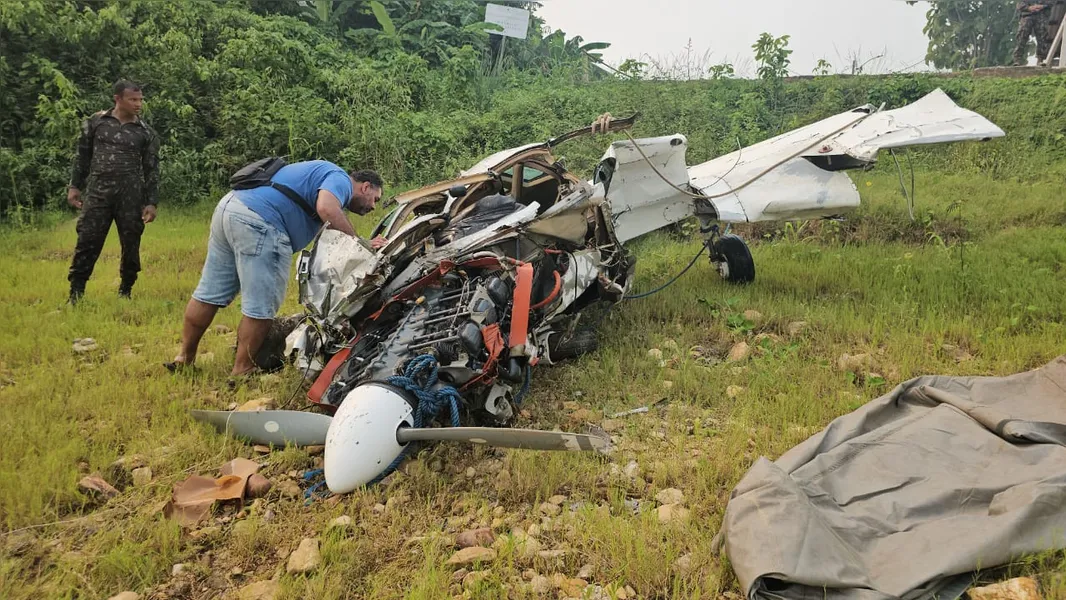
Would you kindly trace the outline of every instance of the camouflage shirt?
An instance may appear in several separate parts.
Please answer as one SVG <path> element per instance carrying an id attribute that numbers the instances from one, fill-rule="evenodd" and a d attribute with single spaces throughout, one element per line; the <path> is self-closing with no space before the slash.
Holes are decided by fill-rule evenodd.
<path id="1" fill-rule="evenodd" d="M 1049 5 L 1054 4 L 1055 0 L 1016 0 L 1016 11 L 1019 16 L 1023 16 L 1037 14 L 1044 12 Z M 1031 6 L 1042 6 L 1043 8 L 1035 13 L 1030 13 L 1027 8 Z"/>
<path id="2" fill-rule="evenodd" d="M 83 123 L 77 146 L 77 151 L 72 171 L 71 186 L 83 191 L 90 176 L 100 179 L 117 180 L 132 178 L 142 178 L 136 182 L 141 184 L 144 205 L 156 205 L 158 200 L 159 164 L 158 158 L 159 137 L 140 117 L 133 122 L 122 124 L 112 113 L 111 109 L 96 113 Z"/>

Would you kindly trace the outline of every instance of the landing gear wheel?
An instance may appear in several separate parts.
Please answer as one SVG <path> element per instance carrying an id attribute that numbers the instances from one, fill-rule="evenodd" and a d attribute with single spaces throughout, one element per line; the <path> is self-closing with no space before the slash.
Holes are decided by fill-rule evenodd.
<path id="1" fill-rule="evenodd" d="M 728 282 L 742 284 L 751 283 L 755 278 L 755 270 L 753 258 L 748 247 L 742 238 L 731 234 L 727 234 L 720 237 L 715 243 L 712 249 L 713 253 L 711 260 L 716 265 L 720 275 Z"/>

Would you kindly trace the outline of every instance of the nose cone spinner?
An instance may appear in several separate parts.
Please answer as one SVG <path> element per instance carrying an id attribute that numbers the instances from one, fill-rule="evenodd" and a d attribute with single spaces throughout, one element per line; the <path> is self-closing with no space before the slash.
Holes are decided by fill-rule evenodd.
<path id="1" fill-rule="evenodd" d="M 396 441 L 396 432 L 400 426 L 414 426 L 413 407 L 398 388 L 380 382 L 371 382 L 358 386 L 349 393 L 335 414 L 327 432 L 324 456 L 324 473 L 327 486 L 331 492 L 339 494 L 350 492 L 370 482 L 384 471 L 401 453 L 405 447 Z"/>

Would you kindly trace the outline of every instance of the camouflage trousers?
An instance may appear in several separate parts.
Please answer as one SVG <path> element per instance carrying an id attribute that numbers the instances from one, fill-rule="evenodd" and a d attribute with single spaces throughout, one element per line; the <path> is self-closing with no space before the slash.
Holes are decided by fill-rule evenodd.
<path id="1" fill-rule="evenodd" d="M 141 270 L 139 250 L 141 238 L 145 227 L 142 217 L 143 203 L 143 192 L 140 186 L 130 185 L 128 181 L 115 181 L 99 180 L 90 184 L 77 224 L 77 243 L 68 276 L 72 289 L 83 290 L 92 272 L 102 250 L 112 222 L 116 223 L 121 249 L 120 277 L 124 286 L 132 286 Z"/>
<path id="2" fill-rule="evenodd" d="M 1050 50 L 1051 40 L 1047 37 L 1049 19 L 1046 10 L 1036 14 L 1020 17 L 1019 24 L 1013 56 L 1013 65 L 1026 65 L 1028 61 L 1028 45 L 1031 37 L 1035 35 L 1037 43 L 1037 63 L 1042 64 Z"/>

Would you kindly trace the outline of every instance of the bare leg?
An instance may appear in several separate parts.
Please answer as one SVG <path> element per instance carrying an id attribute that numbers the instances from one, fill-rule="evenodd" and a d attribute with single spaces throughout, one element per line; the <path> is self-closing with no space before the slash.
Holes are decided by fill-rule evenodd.
<path id="1" fill-rule="evenodd" d="M 207 304 L 191 298 L 185 310 L 184 317 L 182 340 L 182 345 L 180 353 L 174 360 L 175 363 L 191 366 L 195 361 L 198 346 L 202 337 L 211 323 L 219 308 L 215 305 Z"/>
<path id="2" fill-rule="evenodd" d="M 237 336 L 238 340 L 235 363 L 231 375 L 239 375 L 251 372 L 256 368 L 254 359 L 270 330 L 273 319 L 256 319 L 243 316 L 238 327 Z"/>

